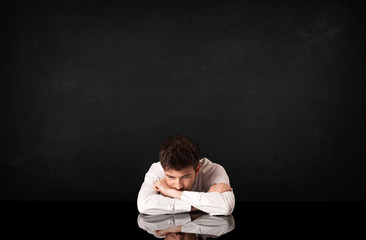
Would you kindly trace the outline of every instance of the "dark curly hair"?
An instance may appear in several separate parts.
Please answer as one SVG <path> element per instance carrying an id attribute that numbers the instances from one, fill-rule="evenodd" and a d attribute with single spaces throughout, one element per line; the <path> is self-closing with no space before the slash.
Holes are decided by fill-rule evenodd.
<path id="1" fill-rule="evenodd" d="M 171 169 L 179 171 L 184 168 L 192 166 L 195 170 L 199 163 L 200 157 L 199 145 L 191 139 L 181 134 L 176 134 L 178 135 L 167 138 L 163 143 L 160 150 L 159 157 L 161 164 L 164 169 Z"/>

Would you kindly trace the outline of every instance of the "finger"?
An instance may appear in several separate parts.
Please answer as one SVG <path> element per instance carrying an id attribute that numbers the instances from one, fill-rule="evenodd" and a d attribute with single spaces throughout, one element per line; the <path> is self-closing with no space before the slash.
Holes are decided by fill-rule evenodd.
<path id="1" fill-rule="evenodd" d="M 226 186 L 222 189 L 225 191 L 232 191 L 232 188 L 230 186 Z"/>
<path id="2" fill-rule="evenodd" d="M 162 180 L 161 178 L 160 180 L 156 181 L 154 185 L 155 186 L 161 185 L 160 184 Z"/>

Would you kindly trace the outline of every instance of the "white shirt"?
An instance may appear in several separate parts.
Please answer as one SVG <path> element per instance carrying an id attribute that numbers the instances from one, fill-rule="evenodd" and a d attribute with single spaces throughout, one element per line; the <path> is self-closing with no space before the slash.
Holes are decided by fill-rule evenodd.
<path id="1" fill-rule="evenodd" d="M 222 193 L 214 192 L 206 193 L 214 183 L 219 183 L 221 182 L 230 185 L 228 176 L 224 168 L 220 165 L 212 162 L 206 158 L 200 159 L 201 168 L 191 191 L 182 191 L 181 200 L 163 196 L 153 188 L 155 182 L 165 177 L 164 171 L 160 162 L 153 163 L 148 171 L 145 175 L 145 178 L 138 195 L 137 206 L 140 213 L 157 215 L 158 214 L 171 214 L 185 212 L 190 212 L 192 206 L 211 215 L 230 215 L 234 209 L 235 203 L 235 197 L 233 191 L 229 191 Z"/>

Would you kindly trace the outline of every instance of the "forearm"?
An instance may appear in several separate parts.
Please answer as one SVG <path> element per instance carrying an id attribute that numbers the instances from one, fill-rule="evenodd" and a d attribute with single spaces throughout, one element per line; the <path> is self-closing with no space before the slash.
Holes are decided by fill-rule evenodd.
<path id="1" fill-rule="evenodd" d="M 181 200 L 163 196 L 161 195 L 151 195 L 146 198 L 142 199 L 138 199 L 137 203 L 139 212 L 145 214 L 157 215 L 158 214 L 172 214 L 185 212 L 189 212 L 191 209 L 191 205 L 188 204 Z"/>
<path id="2" fill-rule="evenodd" d="M 139 192 L 137 200 L 137 206 L 140 213 L 147 214 L 171 214 L 185 212 L 189 212 L 192 206 L 179 199 L 168 197 L 162 195 L 157 193 L 153 188 L 151 183 L 144 182 Z"/>
<path id="3" fill-rule="evenodd" d="M 183 191 L 172 189 L 169 192 L 168 190 L 167 197 L 169 197 L 174 198 L 180 200 L 181 200 L 181 196 Z M 191 206 L 191 208 L 190 212 L 201 211 L 193 206 Z"/>
<path id="4" fill-rule="evenodd" d="M 213 215 L 230 215 L 234 209 L 235 203 L 235 197 L 232 191 L 228 191 L 223 193 L 212 192 L 208 193 L 200 192 L 184 191 L 181 196 L 181 200 L 188 204 L 200 210 Z"/>
<path id="5" fill-rule="evenodd" d="M 234 195 L 232 191 L 227 191 L 222 193 L 216 192 L 206 192 L 208 193 L 201 192 L 185 191 L 181 191 L 174 189 L 169 189 L 164 192 L 164 196 L 179 200 L 183 200 L 183 201 L 191 206 L 190 212 L 199 210 L 203 211 L 212 215 L 229 215 L 232 213 L 235 203 L 235 199 Z"/>

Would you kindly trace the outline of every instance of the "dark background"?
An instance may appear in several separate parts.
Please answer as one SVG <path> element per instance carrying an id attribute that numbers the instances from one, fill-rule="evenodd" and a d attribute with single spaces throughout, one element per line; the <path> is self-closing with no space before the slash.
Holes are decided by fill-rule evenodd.
<path id="1" fill-rule="evenodd" d="M 363 5 L 344 1 L 285 2 L 269 1 L 159 1 L 82 1 L 19 1 L 2 2 L 4 28 L 2 32 L 1 111 L 0 200 L 135 200 L 146 171 L 152 163 L 157 161 L 161 143 L 168 137 L 179 133 L 189 136 L 200 144 L 202 156 L 223 165 L 229 174 L 237 200 L 247 201 L 308 200 L 366 200 L 365 127 L 365 9 Z"/>

